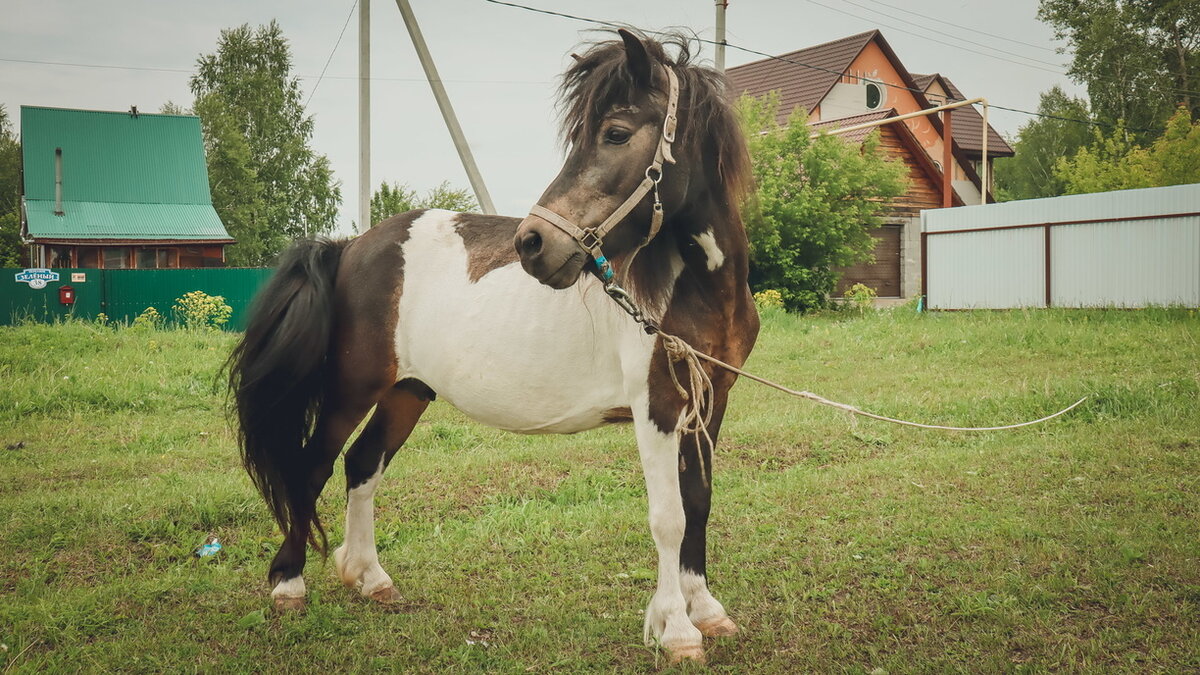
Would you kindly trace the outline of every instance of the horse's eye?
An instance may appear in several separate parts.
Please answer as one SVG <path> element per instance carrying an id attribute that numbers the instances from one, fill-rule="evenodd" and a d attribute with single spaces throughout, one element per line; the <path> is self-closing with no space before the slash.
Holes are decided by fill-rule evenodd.
<path id="1" fill-rule="evenodd" d="M 617 145 L 625 144 L 631 138 L 631 133 L 627 130 L 616 127 L 611 127 L 604 134 L 604 139 L 606 143 Z"/>

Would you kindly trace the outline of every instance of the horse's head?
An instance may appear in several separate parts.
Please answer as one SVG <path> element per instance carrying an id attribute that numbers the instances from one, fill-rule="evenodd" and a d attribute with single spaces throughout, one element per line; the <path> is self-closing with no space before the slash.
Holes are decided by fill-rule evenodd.
<path id="1" fill-rule="evenodd" d="M 560 289 L 573 285 L 593 262 L 605 263 L 599 254 L 601 242 L 604 255 L 612 259 L 631 253 L 653 238 L 662 219 L 653 217 L 659 200 L 669 215 L 687 193 L 691 162 L 682 144 L 674 145 L 679 82 L 674 64 L 659 43 L 620 29 L 621 40 L 598 43 L 579 57 L 564 76 L 565 138 L 570 148 L 564 166 L 518 229 L 514 242 L 524 270 L 546 285 Z M 611 274 L 602 267 L 596 269 L 602 279 Z"/>

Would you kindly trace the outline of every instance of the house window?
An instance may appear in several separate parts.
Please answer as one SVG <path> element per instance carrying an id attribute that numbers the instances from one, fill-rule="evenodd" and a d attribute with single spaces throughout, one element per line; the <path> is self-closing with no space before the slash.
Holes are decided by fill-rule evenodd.
<path id="1" fill-rule="evenodd" d="M 128 254 L 128 249 L 120 247 L 105 247 L 103 250 L 103 267 L 106 269 L 124 269 L 129 267 Z"/>
<path id="2" fill-rule="evenodd" d="M 141 248 L 137 250 L 137 267 L 140 269 L 164 269 L 174 267 L 175 249 L 159 248 Z"/>
<path id="3" fill-rule="evenodd" d="M 100 249 L 93 247 L 78 247 L 78 267 L 83 268 L 100 268 Z"/>
<path id="4" fill-rule="evenodd" d="M 68 246 L 50 246 L 48 253 L 49 267 L 54 268 L 68 268 L 72 267 L 72 247 Z"/>
<path id="5" fill-rule="evenodd" d="M 873 82 L 867 82 L 865 86 L 866 100 L 866 107 L 870 110 L 878 109 L 882 104 L 885 98 L 883 89 L 880 84 Z"/>

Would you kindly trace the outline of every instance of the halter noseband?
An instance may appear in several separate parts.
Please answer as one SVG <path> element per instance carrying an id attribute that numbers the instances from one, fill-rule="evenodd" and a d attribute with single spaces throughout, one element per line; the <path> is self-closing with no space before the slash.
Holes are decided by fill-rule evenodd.
<path id="1" fill-rule="evenodd" d="M 678 78 L 671 67 L 665 67 L 669 86 L 667 107 L 660 139 L 652 163 L 645 169 L 645 177 L 629 197 L 599 225 L 588 228 L 581 228 L 566 218 L 538 204 L 531 207 L 530 214 L 547 221 L 570 236 L 593 257 L 608 294 L 636 319 L 645 323 L 640 311 L 634 306 L 630 294 L 615 283 L 612 265 L 601 249 L 604 237 L 640 203 L 653 190 L 654 199 L 650 230 L 639 247 L 644 246 L 654 238 L 661 227 L 664 215 L 658 189 L 662 176 L 663 162 L 676 163 L 670 148 L 675 139 L 679 90 Z"/>

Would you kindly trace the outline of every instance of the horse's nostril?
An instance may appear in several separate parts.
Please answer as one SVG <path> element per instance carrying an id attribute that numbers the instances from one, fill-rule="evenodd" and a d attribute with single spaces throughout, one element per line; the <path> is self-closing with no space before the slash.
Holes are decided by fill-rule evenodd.
<path id="1" fill-rule="evenodd" d="M 535 231 L 529 231 L 520 239 L 520 247 L 523 254 L 532 256 L 540 253 L 542 246 L 542 238 L 540 234 Z"/>

